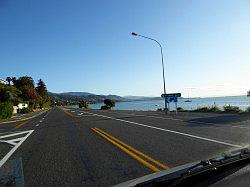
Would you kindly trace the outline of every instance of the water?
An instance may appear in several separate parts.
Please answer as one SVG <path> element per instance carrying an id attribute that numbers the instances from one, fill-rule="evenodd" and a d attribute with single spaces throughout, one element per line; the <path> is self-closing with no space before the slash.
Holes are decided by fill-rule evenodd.
<path id="1" fill-rule="evenodd" d="M 248 107 L 250 106 L 250 97 L 244 96 L 229 96 L 227 97 L 219 97 L 201 98 L 197 98 L 189 99 L 193 102 L 184 102 L 188 99 L 184 99 L 180 98 L 178 101 L 178 107 L 181 107 L 186 110 L 190 110 L 195 109 L 199 107 L 203 107 L 207 106 L 207 107 L 216 105 L 220 108 L 224 108 L 222 107 L 226 105 L 231 105 L 240 107 L 240 109 L 244 110 Z M 119 110 L 145 110 L 143 111 L 150 110 L 154 111 L 160 108 L 164 108 L 164 102 L 163 98 L 158 100 L 140 101 L 120 102 L 116 102 L 116 106 L 112 109 Z M 93 109 L 100 109 L 101 106 L 105 104 L 102 103 L 97 103 L 95 104 L 88 105 Z M 171 106 L 171 109 L 175 109 L 175 104 L 171 102 L 170 108 Z"/>

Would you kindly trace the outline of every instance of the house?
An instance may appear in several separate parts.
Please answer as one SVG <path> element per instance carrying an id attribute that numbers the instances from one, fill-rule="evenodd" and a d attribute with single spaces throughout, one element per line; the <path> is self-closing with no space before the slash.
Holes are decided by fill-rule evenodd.
<path id="1" fill-rule="evenodd" d="M 0 84 L 2 84 L 7 85 L 8 83 L 6 80 L 0 79 Z"/>
<path id="2" fill-rule="evenodd" d="M 28 104 L 24 103 L 20 103 L 16 106 L 13 106 L 13 114 L 19 113 L 18 112 L 18 110 L 20 110 L 24 108 L 28 108 Z"/>

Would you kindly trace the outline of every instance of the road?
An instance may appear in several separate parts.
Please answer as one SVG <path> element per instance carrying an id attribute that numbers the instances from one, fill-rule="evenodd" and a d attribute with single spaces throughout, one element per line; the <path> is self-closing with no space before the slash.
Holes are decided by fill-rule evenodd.
<path id="1" fill-rule="evenodd" d="M 183 113 L 177 116 L 173 115 L 166 116 L 165 114 L 157 112 L 129 111 L 113 111 L 87 110 L 55 107 L 48 111 L 40 114 L 36 117 L 21 122 L 5 124 L 0 124 L 0 167 L 2 161 L 3 167 L 10 160 L 21 158 L 23 167 L 25 186 L 108 186 L 117 184 L 132 179 L 190 162 L 205 159 L 214 156 L 223 152 L 241 148 L 249 145 L 250 135 L 250 117 L 245 115 L 215 114 Z"/>

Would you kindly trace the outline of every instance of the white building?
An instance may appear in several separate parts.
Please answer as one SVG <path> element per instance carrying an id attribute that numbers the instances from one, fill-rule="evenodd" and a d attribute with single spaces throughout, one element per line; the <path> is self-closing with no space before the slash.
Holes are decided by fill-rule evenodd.
<path id="1" fill-rule="evenodd" d="M 0 84 L 2 84 L 7 85 L 8 83 L 6 80 L 0 79 Z"/>
<path id="2" fill-rule="evenodd" d="M 20 110 L 24 108 L 28 108 L 28 104 L 24 103 L 20 103 L 16 106 L 13 106 L 13 114 L 15 114 L 19 111 L 17 110 Z"/>

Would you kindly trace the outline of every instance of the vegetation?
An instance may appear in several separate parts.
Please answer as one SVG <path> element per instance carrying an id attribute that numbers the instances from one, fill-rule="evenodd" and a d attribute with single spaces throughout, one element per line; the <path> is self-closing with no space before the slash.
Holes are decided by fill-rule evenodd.
<path id="1" fill-rule="evenodd" d="M 198 108 L 194 110 L 191 111 L 196 112 L 210 112 L 221 113 L 219 112 L 224 113 L 239 113 L 244 112 L 237 106 L 227 105 L 223 107 L 223 110 L 222 110 L 218 107 L 217 106 L 209 107 L 204 107 Z M 250 113 L 250 107 L 248 107 L 245 112 Z"/>
<path id="2" fill-rule="evenodd" d="M 105 99 L 104 102 L 105 105 L 100 107 L 102 108 L 100 109 L 105 110 L 110 109 L 115 106 L 115 101 L 110 99 Z"/>
<path id="3" fill-rule="evenodd" d="M 248 107 L 247 108 L 245 112 L 247 113 L 250 113 L 250 106 Z"/>
<path id="4" fill-rule="evenodd" d="M 108 110 L 112 108 L 106 105 L 102 105 L 104 106 L 101 106 L 101 110 Z"/>
<path id="5" fill-rule="evenodd" d="M 186 110 L 185 110 L 181 107 L 177 107 L 177 111 L 180 112 L 186 112 Z"/>
<path id="6" fill-rule="evenodd" d="M 191 111 L 195 112 L 222 112 L 222 111 L 219 107 L 215 106 L 211 106 L 213 107 L 201 107 Z"/>
<path id="7" fill-rule="evenodd" d="M 224 106 L 224 108 L 223 106 L 224 112 L 229 113 L 237 113 L 241 112 L 240 108 L 236 106 L 226 105 L 228 106 Z"/>
<path id="8" fill-rule="evenodd" d="M 110 99 L 105 99 L 104 102 L 105 105 L 110 107 L 111 108 L 115 106 L 115 101 Z"/>
<path id="9" fill-rule="evenodd" d="M 13 110 L 13 106 L 17 105 L 20 103 L 27 103 L 28 105 L 28 109 L 24 109 L 17 111 L 21 113 L 26 113 L 38 108 L 45 108 L 50 106 L 50 98 L 48 95 L 47 89 L 45 83 L 40 79 L 39 78 L 36 88 L 34 81 L 31 77 L 27 76 L 23 76 L 18 78 L 14 77 L 7 77 L 6 80 L 8 83 L 7 85 L 1 84 L 0 85 L 0 104 L 1 102 L 0 118 L 7 118 L 11 117 Z"/>
<path id="10" fill-rule="evenodd" d="M 12 116 L 13 110 L 13 104 L 10 102 L 6 102 L 4 103 L 0 103 L 0 118 L 3 119 L 10 118 Z"/>
<path id="11" fill-rule="evenodd" d="M 87 109 L 88 107 L 88 103 L 84 100 L 80 100 L 79 103 L 79 108 L 83 108 Z"/>

